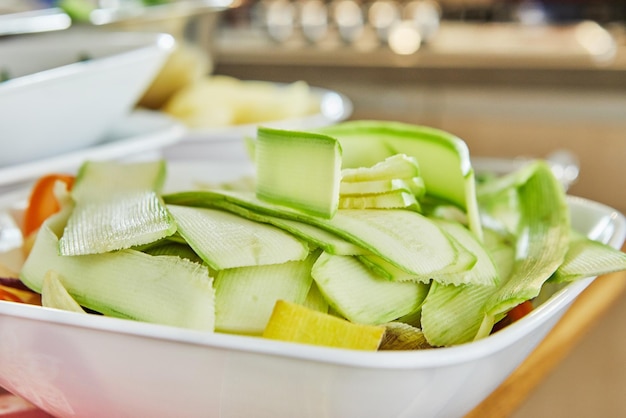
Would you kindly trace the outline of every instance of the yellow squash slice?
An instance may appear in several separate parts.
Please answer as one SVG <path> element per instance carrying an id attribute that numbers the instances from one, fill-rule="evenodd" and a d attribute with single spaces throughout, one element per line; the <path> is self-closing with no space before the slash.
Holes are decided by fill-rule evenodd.
<path id="1" fill-rule="evenodd" d="M 304 307 L 300 305 L 282 300 L 278 300 L 262 337 L 271 339 L 325 346 L 361 350 L 377 350 L 382 340 L 385 330 L 385 326 L 376 326 L 356 324 L 340 318 Z"/>

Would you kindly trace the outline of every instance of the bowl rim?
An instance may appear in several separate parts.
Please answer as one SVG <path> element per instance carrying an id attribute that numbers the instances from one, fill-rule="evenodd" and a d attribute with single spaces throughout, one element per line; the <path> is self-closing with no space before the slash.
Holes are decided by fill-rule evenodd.
<path id="1" fill-rule="evenodd" d="M 569 306 L 580 293 L 592 283 L 595 277 L 590 277 L 570 283 L 550 296 L 546 301 L 520 320 L 483 339 L 455 346 L 424 350 L 402 351 L 383 351 L 371 352 L 306 345 L 246 336 L 205 332 L 102 316 L 88 316 L 37 306 L 0 301 L 0 315 L 73 327 L 163 341 L 168 343 L 198 346 L 202 348 L 239 351 L 259 355 L 268 355 L 296 360 L 370 369 L 430 369 L 470 362 L 490 355 L 503 349 L 528 335 Z M 626 219 L 622 213 L 604 204 L 580 197 L 568 196 L 569 206 L 589 208 L 610 217 L 613 230 L 607 244 L 620 249 L 626 237 Z"/>
<path id="2" fill-rule="evenodd" d="M 24 38 L 11 40 L 7 44 L 10 48 L 25 42 L 26 47 L 29 43 L 36 43 L 42 39 L 53 40 L 58 37 L 61 41 L 64 37 L 86 36 L 93 38 L 93 41 L 101 40 L 101 41 L 127 38 L 134 39 L 134 43 L 123 51 L 82 61 L 78 61 L 11 78 L 0 83 L 0 93 L 3 95 L 20 91 L 25 88 L 40 88 L 41 84 L 53 82 L 63 79 L 69 78 L 92 71 L 105 71 L 110 68 L 126 64 L 133 61 L 141 61 L 147 55 L 152 55 L 157 51 L 163 54 L 170 54 L 176 46 L 175 38 L 170 34 L 158 32 L 133 32 L 113 31 L 83 32 L 77 33 L 69 32 L 56 32 L 52 34 L 42 34 L 28 35 Z"/>

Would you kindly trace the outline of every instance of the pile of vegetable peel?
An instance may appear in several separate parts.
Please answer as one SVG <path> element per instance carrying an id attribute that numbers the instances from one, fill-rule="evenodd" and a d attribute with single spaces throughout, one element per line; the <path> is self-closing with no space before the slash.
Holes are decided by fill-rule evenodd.
<path id="1" fill-rule="evenodd" d="M 534 302 L 546 283 L 562 283 L 626 269 L 626 253 L 572 231 L 565 191 L 546 162 L 538 161 L 502 177 L 476 181 L 465 142 L 451 134 L 428 127 L 383 121 L 351 121 L 309 132 L 260 128 L 249 149 L 257 170 L 254 182 L 245 190 L 217 186 L 162 194 L 167 165 L 165 161 L 129 163 L 87 161 L 75 176 L 47 176 L 33 188 L 24 222 L 24 234 L 33 240 L 19 278 L 48 307 L 84 314 L 94 311 L 104 315 L 212 332 L 233 333 L 292 342 L 361 350 L 403 350 L 454 346 L 483 338 L 532 311 Z"/>

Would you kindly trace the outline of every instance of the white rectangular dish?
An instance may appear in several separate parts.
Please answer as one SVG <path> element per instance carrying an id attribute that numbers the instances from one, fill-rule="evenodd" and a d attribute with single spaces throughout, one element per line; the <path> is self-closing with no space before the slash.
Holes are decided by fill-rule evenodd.
<path id="1" fill-rule="evenodd" d="M 363 352 L 292 344 L 252 337 L 200 332 L 98 316 L 89 316 L 0 301 L 0 385 L 57 417 L 87 416 L 92 417 L 250 417 L 261 418 L 324 417 L 343 418 L 460 417 L 467 413 L 493 391 L 527 356 L 552 328 L 574 300 L 594 279 L 589 277 L 555 291 L 545 302 L 521 320 L 482 340 L 454 347 L 404 352 Z M 621 247 L 626 236 L 626 221 L 623 215 L 608 206 L 580 198 L 568 197 L 573 226 L 579 231 L 616 248 Z M 189 182 L 226 180 L 248 172 L 250 165 L 219 162 L 190 163 L 183 160 L 170 163 L 168 190 L 187 186 Z M 0 198 L 0 207 L 5 215 L 19 212 L 21 195 L 13 194 Z M 7 247 L 0 260 L 19 257 Z M 7 222 L 3 229 L 10 235 L 11 227 Z"/>

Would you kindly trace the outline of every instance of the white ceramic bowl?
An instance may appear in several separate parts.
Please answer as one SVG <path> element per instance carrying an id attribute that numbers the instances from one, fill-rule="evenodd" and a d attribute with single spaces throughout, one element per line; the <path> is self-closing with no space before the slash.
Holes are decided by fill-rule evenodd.
<path id="1" fill-rule="evenodd" d="M 87 147 L 100 141 L 109 128 L 126 116 L 156 75 L 174 46 L 174 40 L 170 35 L 162 34 L 97 31 L 70 30 L 44 34 L 26 35 L 0 40 L 0 70 L 9 77 L 8 81 L 0 82 L 0 139 L 2 146 L 0 157 L 0 166 L 22 163 Z M 84 57 L 89 57 L 84 61 L 79 61 Z"/>
<path id="2" fill-rule="evenodd" d="M 372 418 L 461 417 L 483 400 L 519 365 L 552 328 L 576 297 L 592 282 L 591 278 L 576 282 L 556 292 L 545 302 L 521 320 L 483 340 L 456 347 L 406 352 L 363 352 L 301 345 L 250 337 L 205 333 L 98 316 L 89 316 L 0 301 L 0 385 L 58 417 L 169 417 L 340 418 Z M 574 228 L 617 248 L 623 244 L 626 233 L 626 221 L 620 213 L 604 205 L 577 198 L 569 198 Z M 196 179 L 228 177 L 236 165 L 212 162 L 198 165 L 203 168 Z M 1 208 L 20 208 L 15 196 L 7 196 L 0 203 Z M 192 165 L 181 163 L 187 177 L 192 171 Z M 176 176 L 177 164 L 173 164 L 169 173 Z M 247 164 L 240 164 L 238 171 L 249 170 Z M 172 181 L 169 186 L 184 184 Z"/>

